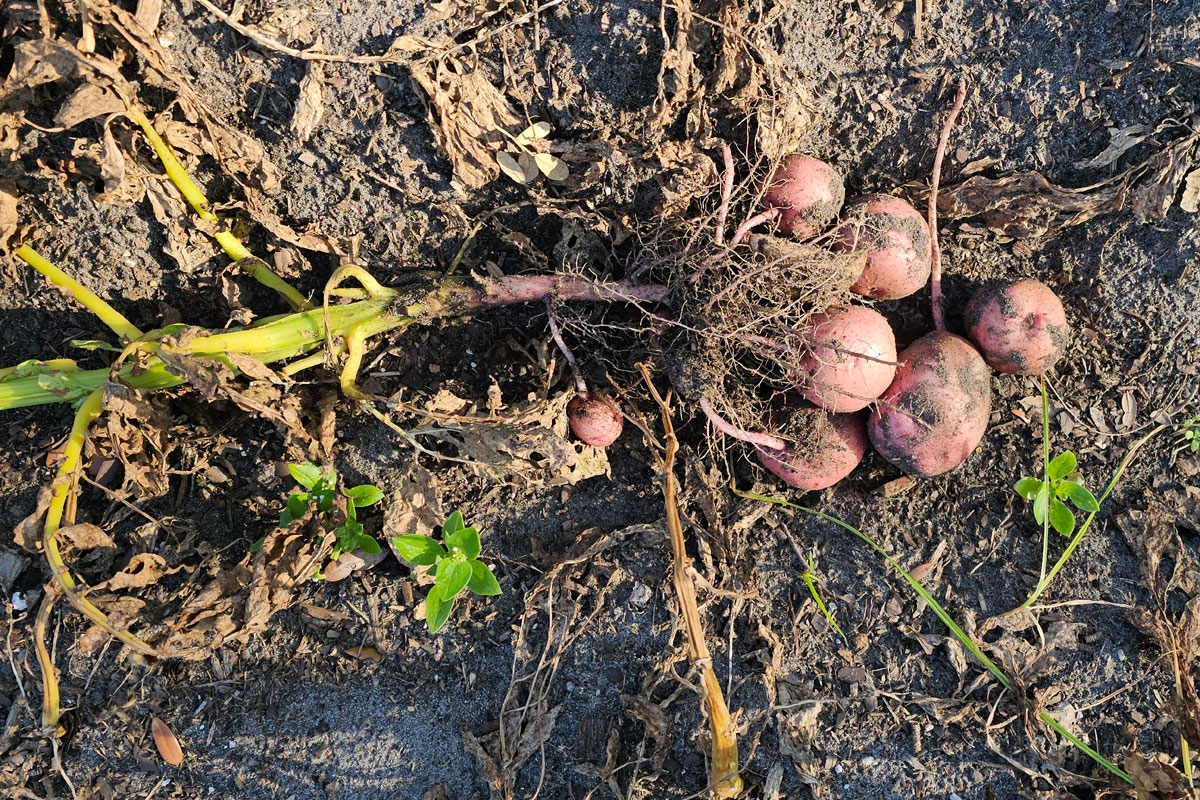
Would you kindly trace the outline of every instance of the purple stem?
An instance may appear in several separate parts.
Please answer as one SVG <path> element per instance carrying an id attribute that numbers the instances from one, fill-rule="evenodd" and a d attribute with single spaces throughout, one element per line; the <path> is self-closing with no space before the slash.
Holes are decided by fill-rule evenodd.
<path id="1" fill-rule="evenodd" d="M 769 449 L 776 450 L 782 450 L 786 448 L 786 444 L 779 439 L 768 434 L 750 432 L 736 427 L 722 418 L 712 407 L 707 398 L 701 398 L 699 402 L 700 407 L 712 425 L 721 433 L 736 439 Z"/>

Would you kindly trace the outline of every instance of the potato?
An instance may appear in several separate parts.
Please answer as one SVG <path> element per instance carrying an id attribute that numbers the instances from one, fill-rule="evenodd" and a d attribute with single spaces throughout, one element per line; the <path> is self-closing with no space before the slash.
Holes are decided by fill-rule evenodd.
<path id="1" fill-rule="evenodd" d="M 567 410 L 570 428 L 577 438 L 585 444 L 603 448 L 613 444 L 619 437 L 623 428 L 623 417 L 612 401 L 594 392 L 588 395 L 577 395 L 568 403 Z"/>
<path id="2" fill-rule="evenodd" d="M 1048 286 L 1032 278 L 987 285 L 976 294 L 967 305 L 965 316 L 968 335 L 979 347 L 987 363 L 999 372 L 1028 375 L 1037 375 L 1050 370 L 1063 354 L 1069 341 L 1069 330 L 1061 301 Z"/>
<path id="3" fill-rule="evenodd" d="M 835 234 L 833 248 L 837 252 L 866 251 L 867 265 L 850 290 L 875 299 L 896 299 L 916 293 L 928 282 L 931 271 L 931 250 L 928 226 L 921 214 L 904 200 L 886 195 L 872 195 L 857 199 L 847 210 Z"/>
<path id="4" fill-rule="evenodd" d="M 813 438 L 810 446 L 803 448 L 812 454 L 805 457 L 797 457 L 795 448 L 790 446 L 781 451 L 758 447 L 757 452 L 760 463 L 790 486 L 806 491 L 823 489 L 833 485 L 851 473 L 863 459 L 868 446 L 864 413 L 844 414 L 830 414 L 813 410 Z"/>
<path id="5" fill-rule="evenodd" d="M 889 386 L 896 373 L 896 347 L 894 335 L 886 319 L 875 310 L 861 306 L 835 306 L 822 313 L 813 314 L 801 336 L 800 345 L 809 349 L 800 362 L 800 389 L 803 396 L 815 405 L 832 412 L 852 412 L 865 408 Z"/>
<path id="6" fill-rule="evenodd" d="M 805 238 L 817 235 L 835 219 L 844 202 L 845 192 L 842 179 L 831 166 L 817 159 L 799 154 L 793 154 L 784 159 L 769 179 L 764 190 L 763 201 L 770 208 L 778 208 L 780 212 L 777 225 L 780 233 Z"/>
<path id="7" fill-rule="evenodd" d="M 961 464 L 979 444 L 989 421 L 991 394 L 990 373 L 980 354 L 963 337 L 936 330 L 920 338 L 899 353 L 901 364 L 892 383 L 880 398 L 868 421 L 868 434 L 873 445 L 884 458 L 905 472 L 925 476 L 942 474 Z"/>

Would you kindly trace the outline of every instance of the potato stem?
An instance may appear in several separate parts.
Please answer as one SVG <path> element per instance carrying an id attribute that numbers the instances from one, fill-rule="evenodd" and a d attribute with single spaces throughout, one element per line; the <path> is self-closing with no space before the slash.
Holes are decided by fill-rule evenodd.
<path id="1" fill-rule="evenodd" d="M 952 129 L 965 101 L 967 88 L 966 79 L 960 79 L 954 103 L 942 131 L 934 161 L 928 204 L 928 223 L 930 232 L 931 254 L 931 298 L 933 319 L 936 329 L 940 331 L 946 331 L 943 310 L 943 298 L 941 284 L 941 253 L 938 241 L 937 214 L 937 200 L 942 164 Z"/>

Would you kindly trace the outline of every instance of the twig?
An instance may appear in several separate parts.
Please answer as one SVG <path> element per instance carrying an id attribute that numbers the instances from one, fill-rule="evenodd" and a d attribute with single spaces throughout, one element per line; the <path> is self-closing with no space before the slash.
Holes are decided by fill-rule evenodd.
<path id="1" fill-rule="evenodd" d="M 734 725 L 718 680 L 712 667 L 712 658 L 706 642 L 697 604 L 694 584 L 688 575 L 685 542 L 677 504 L 674 468 L 678 445 L 674 432 L 669 397 L 664 399 L 653 382 L 647 364 L 641 363 L 638 367 L 649 390 L 660 407 L 666 447 L 663 463 L 662 490 L 664 497 L 667 527 L 673 554 L 673 580 L 687 634 L 690 659 L 694 667 L 700 668 L 704 697 L 712 732 L 712 759 L 710 769 L 710 779 L 712 795 L 718 799 L 738 797 L 742 792 L 743 785 L 739 772 L 737 743 Z"/>
<path id="2" fill-rule="evenodd" d="M 933 320 L 937 330 L 946 331 L 942 306 L 941 271 L 941 253 L 938 241 L 937 214 L 937 197 L 940 181 L 942 163 L 952 129 L 965 101 L 967 88 L 966 79 L 960 79 L 953 106 L 943 128 L 934 160 L 928 204 L 928 223 L 930 232 L 931 254 L 931 295 Z"/>

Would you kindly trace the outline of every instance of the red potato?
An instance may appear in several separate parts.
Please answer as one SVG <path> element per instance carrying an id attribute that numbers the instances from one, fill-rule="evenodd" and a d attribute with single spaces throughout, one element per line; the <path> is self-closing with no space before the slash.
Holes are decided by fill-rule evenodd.
<path id="1" fill-rule="evenodd" d="M 966 308 L 967 335 L 978 345 L 987 363 L 999 372 L 1027 375 L 1037 375 L 1050 370 L 1063 354 L 1069 341 L 1069 330 L 1061 301 L 1049 287 L 1035 279 L 1026 278 L 987 286 L 976 293 Z"/>
<path id="2" fill-rule="evenodd" d="M 613 444 L 619 437 L 623 428 L 623 418 L 620 412 L 611 401 L 601 395 L 593 393 L 586 396 L 578 395 L 570 400 L 567 407 L 569 425 L 576 437 L 585 444 L 603 448 Z"/>
<path id="3" fill-rule="evenodd" d="M 802 395 L 815 405 L 832 412 L 853 412 L 865 408 L 891 384 L 896 372 L 897 353 L 894 335 L 886 319 L 875 310 L 861 306 L 836 306 L 826 311 L 812 316 L 802 336 L 801 344 L 811 349 L 800 362 L 800 387 Z"/>
<path id="4" fill-rule="evenodd" d="M 778 229 L 781 234 L 805 238 L 817 235 L 835 219 L 845 199 L 843 180 L 830 165 L 809 156 L 794 154 L 785 158 L 769 179 L 764 192 L 763 201 L 767 207 L 779 209 Z"/>
<path id="5" fill-rule="evenodd" d="M 847 210 L 835 234 L 833 249 L 840 252 L 866 251 L 867 261 L 864 270 L 850 288 L 853 292 L 876 299 L 895 299 L 905 297 L 919 291 L 929 281 L 931 270 L 931 249 L 928 224 L 920 213 L 904 200 L 886 195 L 871 195 L 856 200 Z"/>
<path id="6" fill-rule="evenodd" d="M 757 454 L 761 464 L 790 486 L 806 491 L 819 490 L 834 485 L 852 472 L 862 461 L 868 446 L 864 413 L 830 415 L 814 410 L 815 430 L 811 447 L 807 449 L 813 454 L 806 458 L 797 457 L 790 446 L 781 451 L 758 447 Z"/>
<path id="7" fill-rule="evenodd" d="M 989 421 L 991 394 L 990 373 L 980 354 L 964 338 L 942 331 L 935 331 L 920 338 L 900 353 L 901 367 L 867 422 L 869 437 L 876 450 L 894 465 L 908 473 L 925 476 L 942 474 L 960 465 L 980 443 Z"/>

